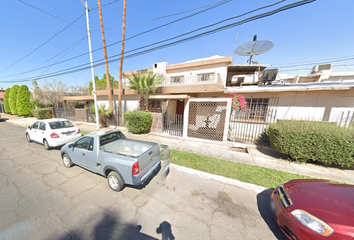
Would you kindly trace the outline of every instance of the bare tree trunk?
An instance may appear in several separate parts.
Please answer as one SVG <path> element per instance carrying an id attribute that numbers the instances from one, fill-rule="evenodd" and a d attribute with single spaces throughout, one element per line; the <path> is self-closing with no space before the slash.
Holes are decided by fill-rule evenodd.
<path id="1" fill-rule="evenodd" d="M 119 83 L 118 102 L 118 123 L 121 127 L 122 123 L 122 78 L 123 60 L 124 51 L 125 37 L 125 31 L 126 13 L 126 0 L 124 0 L 123 8 L 122 33 L 121 52 L 120 62 L 119 73 Z"/>
<path id="2" fill-rule="evenodd" d="M 108 65 L 107 52 L 105 38 L 103 23 L 102 15 L 101 4 L 100 0 L 98 0 L 99 14 L 101 30 L 103 44 L 105 63 L 106 74 L 107 86 L 107 91 L 109 103 L 110 108 L 113 109 L 113 102 L 111 89 L 110 82 L 110 78 Z"/>

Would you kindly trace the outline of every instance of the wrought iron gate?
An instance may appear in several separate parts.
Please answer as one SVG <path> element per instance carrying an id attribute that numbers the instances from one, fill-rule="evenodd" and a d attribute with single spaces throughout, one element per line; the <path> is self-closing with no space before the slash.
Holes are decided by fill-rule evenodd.
<path id="1" fill-rule="evenodd" d="M 168 133 L 170 135 L 179 136 L 183 136 L 183 114 L 169 114 L 165 113 L 164 115 L 163 126 L 163 131 L 164 133 Z"/>
<path id="2" fill-rule="evenodd" d="M 190 100 L 189 104 L 188 119 L 188 123 L 187 136 L 189 137 L 219 141 L 224 141 L 225 126 L 226 118 L 226 114 L 228 106 L 228 101 L 223 99 L 218 100 L 206 100 L 202 101 L 194 100 Z"/>

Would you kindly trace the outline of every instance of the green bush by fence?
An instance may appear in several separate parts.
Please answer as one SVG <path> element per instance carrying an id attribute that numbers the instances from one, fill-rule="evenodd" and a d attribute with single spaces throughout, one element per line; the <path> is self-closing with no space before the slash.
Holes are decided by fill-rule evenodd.
<path id="1" fill-rule="evenodd" d="M 52 117 L 52 112 L 50 108 L 41 108 L 39 109 L 32 109 L 31 111 L 33 116 L 39 119 L 47 119 Z"/>
<path id="2" fill-rule="evenodd" d="M 151 126 L 152 122 L 153 119 L 151 114 L 147 112 L 137 111 L 134 111 L 130 112 L 124 113 L 124 118 L 126 123 L 127 121 L 127 128 L 132 132 L 136 134 L 144 133 L 148 132 Z"/>
<path id="3" fill-rule="evenodd" d="M 307 121 L 283 120 L 269 126 L 269 139 L 271 146 L 275 148 L 277 151 L 286 155 L 291 159 L 300 162 L 318 162 L 331 166 L 354 167 L 354 128 L 347 128 L 338 126 L 332 123 Z"/>

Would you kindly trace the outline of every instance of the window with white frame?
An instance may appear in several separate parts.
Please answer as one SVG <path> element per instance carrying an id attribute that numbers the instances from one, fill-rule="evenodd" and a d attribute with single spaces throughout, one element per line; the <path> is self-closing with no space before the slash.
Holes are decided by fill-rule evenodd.
<path id="1" fill-rule="evenodd" d="M 202 74 L 197 74 L 197 77 L 198 81 L 210 81 L 214 79 L 214 73 L 204 73 Z"/>
<path id="2" fill-rule="evenodd" d="M 182 83 L 184 79 L 184 76 L 172 76 L 171 79 L 171 83 Z"/>

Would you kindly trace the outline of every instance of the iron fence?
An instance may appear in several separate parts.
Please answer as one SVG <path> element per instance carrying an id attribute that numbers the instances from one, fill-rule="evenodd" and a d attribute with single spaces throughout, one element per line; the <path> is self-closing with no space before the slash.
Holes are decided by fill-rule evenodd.
<path id="1" fill-rule="evenodd" d="M 88 110 L 87 113 L 87 121 L 91 123 L 96 123 L 96 121 L 95 114 Z"/>
<path id="2" fill-rule="evenodd" d="M 75 113 L 75 109 L 73 108 L 54 108 L 54 110 L 56 118 L 63 118 L 67 119 L 71 121 L 76 121 Z"/>
<path id="3" fill-rule="evenodd" d="M 230 141 L 244 143 L 260 143 L 260 135 L 267 126 L 271 123 L 275 122 L 276 110 L 267 106 L 258 106 L 249 110 L 245 111 L 238 111 L 232 110 L 230 118 L 230 123 L 228 136 L 228 140 Z"/>
<path id="4" fill-rule="evenodd" d="M 168 133 L 170 135 L 179 136 L 183 136 L 183 114 L 169 114 L 165 113 L 164 115 L 163 130 L 164 133 Z"/>
<path id="5" fill-rule="evenodd" d="M 337 122 L 338 125 L 344 127 L 354 127 L 354 113 L 350 111 L 346 112 L 342 111 L 340 119 Z"/>

